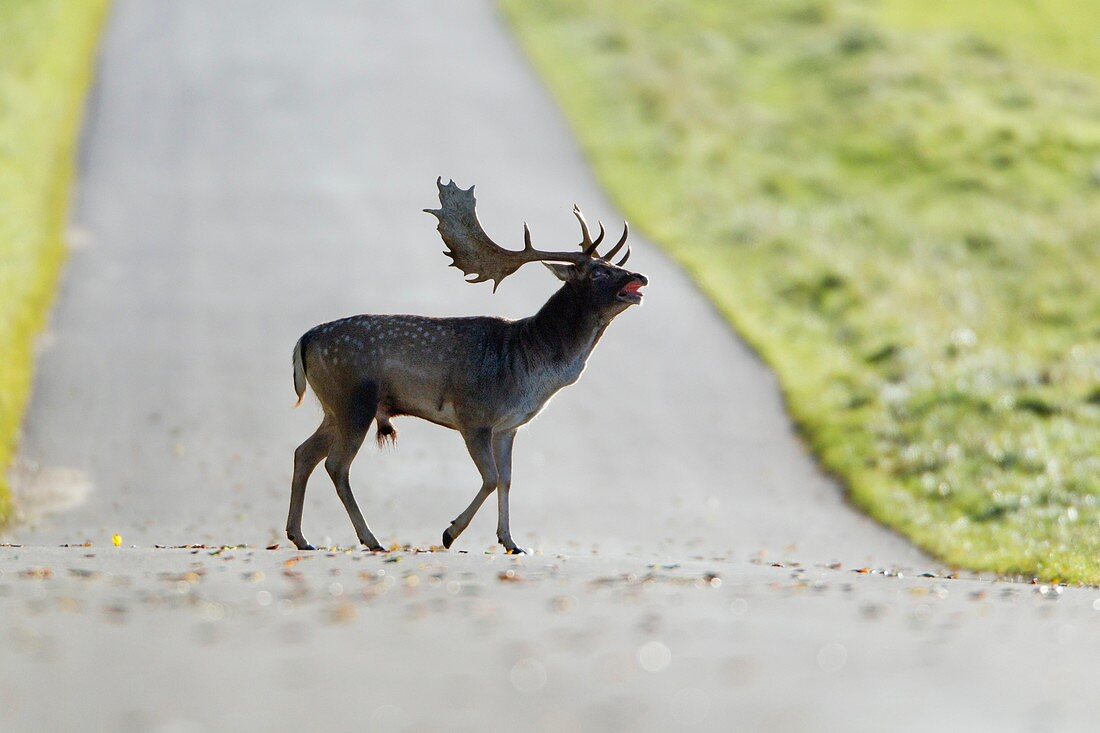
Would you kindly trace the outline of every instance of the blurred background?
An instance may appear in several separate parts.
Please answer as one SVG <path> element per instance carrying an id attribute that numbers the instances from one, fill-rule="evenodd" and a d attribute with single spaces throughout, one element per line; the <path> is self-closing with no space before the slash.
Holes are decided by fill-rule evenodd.
<path id="1" fill-rule="evenodd" d="M 1097 221 L 1100 216 L 1100 5 L 1082 0 L 926 3 L 915 0 L 777 0 L 773 2 L 502 0 L 499 10 L 554 93 L 612 202 L 677 260 L 777 374 L 796 422 L 823 465 L 844 480 L 856 505 L 934 554 L 961 566 L 1068 580 L 1100 581 L 1100 456 L 1100 311 Z M 242 271 L 292 294 L 299 283 L 259 261 L 224 222 L 240 223 L 254 247 L 266 237 L 287 237 L 312 216 L 297 271 L 309 289 L 331 287 L 332 270 L 315 267 L 314 249 L 341 237 L 351 206 L 372 207 L 375 218 L 412 206 L 412 199 L 388 197 L 386 177 L 340 178 L 315 163 L 341 148 L 295 136 L 293 117 L 280 115 L 277 96 L 294 92 L 296 58 L 325 53 L 330 64 L 378 40 L 353 30 L 337 40 L 311 37 L 308 12 L 292 28 L 264 23 L 240 37 L 246 10 L 226 6 L 217 25 L 198 29 L 185 12 L 129 13 L 113 32 L 126 44 L 168 27 L 157 53 L 112 66 L 117 81 L 97 95 L 124 110 L 101 123 L 129 150 L 88 147 L 84 161 L 114 183 L 85 201 L 66 238 L 74 253 L 126 215 L 139 218 L 119 253 L 167 259 L 121 308 L 140 308 L 177 276 L 204 279 L 229 299 Z M 106 1 L 6 0 L 0 8 L 0 352 L 0 462 L 10 465 L 31 383 L 32 343 L 42 329 L 61 263 L 74 146 Z M 293 97 L 320 136 L 369 134 L 379 111 L 331 78 L 307 87 L 315 98 Z M 453 136 L 455 150 L 477 123 L 455 100 L 440 100 L 440 124 L 410 128 L 402 157 L 378 151 L 355 161 L 365 170 L 422 164 L 427 183 L 417 206 L 431 204 L 431 181 L 445 161 L 435 154 L 416 157 L 415 135 Z M 234 305 L 256 328 L 221 345 L 228 373 L 250 349 L 271 360 L 297 333 L 277 331 L 290 315 L 303 327 L 340 313 L 305 306 L 276 315 L 244 300 Z M 158 232 L 173 230 L 189 242 L 214 242 L 232 267 L 193 270 L 168 247 L 147 247 Z M 486 146 L 449 161 L 477 176 L 479 165 L 539 165 L 518 142 L 512 149 Z M 244 187 L 312 172 L 313 200 L 271 188 L 264 200 L 233 197 Z M 157 212 L 159 187 L 166 179 L 212 182 L 187 206 Z M 181 339 L 167 315 L 145 352 L 105 342 L 104 357 L 145 359 Z M 149 436 L 176 454 L 191 450 L 152 414 L 118 434 Z M 503 228 L 528 201 L 516 190 L 484 215 Z M 279 37 L 287 55 L 255 78 L 261 41 Z M 484 299 L 452 278 L 451 312 L 483 308 Z M 234 428 L 262 430 L 272 423 L 241 399 Z M 446 72 L 429 59 L 404 58 L 404 80 Z M 31 437 L 45 451 L 73 437 L 53 424 Z M 77 282 L 94 298 L 114 287 L 107 270 Z M 534 214 L 551 237 L 572 236 L 551 209 Z M 362 60 L 362 78 L 382 90 L 399 82 Z M 192 87 L 160 87 L 161 62 L 181 71 Z M 164 113 L 179 123 L 174 129 L 143 127 L 143 115 Z M 118 185 L 140 193 L 149 204 L 123 210 Z M 110 361 L 85 366 L 89 384 L 112 376 Z M 408 282 L 408 309 L 437 281 Z M 174 302 L 175 312 L 228 305 L 216 300 Z M 247 115 L 261 102 L 275 111 L 257 128 Z M 421 106 L 387 109 L 387 114 L 421 120 Z M 232 93 L 216 100 L 207 86 L 228 79 Z M 409 237 L 430 230 L 409 208 Z M 204 51 L 235 45 L 220 67 Z M 186 355 L 161 380 L 187 377 Z M 522 315 L 520 302 L 502 301 L 503 315 Z M 12 513 L 8 490 L 0 486 L 0 513 Z M 183 333 L 184 338 L 215 344 L 211 334 Z M 408 266 L 386 271 L 389 280 L 406 276 Z M 125 440 L 111 450 L 141 454 Z M 339 288 L 356 286 L 350 267 Z M 213 175 L 226 159 L 236 170 Z M 42 397 L 63 404 L 65 393 Z"/>

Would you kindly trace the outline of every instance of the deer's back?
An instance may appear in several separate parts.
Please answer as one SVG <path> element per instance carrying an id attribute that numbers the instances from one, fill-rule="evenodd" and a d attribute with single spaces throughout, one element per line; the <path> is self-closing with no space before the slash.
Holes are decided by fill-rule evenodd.
<path id="1" fill-rule="evenodd" d="M 455 400 L 476 391 L 478 385 L 496 376 L 488 373 L 499 368 L 500 345 L 506 340 L 510 322 L 492 317 L 438 318 L 410 315 L 359 315 L 319 325 L 302 336 L 303 358 L 309 383 L 325 407 L 335 406 L 359 393 L 363 384 L 368 382 L 378 386 L 383 413 L 414 415 L 445 424 L 452 423 Z"/>

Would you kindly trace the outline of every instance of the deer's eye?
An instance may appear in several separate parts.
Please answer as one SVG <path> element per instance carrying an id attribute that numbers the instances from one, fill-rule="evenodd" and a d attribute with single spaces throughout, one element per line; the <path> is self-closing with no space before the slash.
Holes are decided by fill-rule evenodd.
<path id="1" fill-rule="evenodd" d="M 608 271 L 604 269 L 595 269 L 592 273 L 592 279 L 596 279 L 596 280 L 605 278 L 608 274 Z"/>

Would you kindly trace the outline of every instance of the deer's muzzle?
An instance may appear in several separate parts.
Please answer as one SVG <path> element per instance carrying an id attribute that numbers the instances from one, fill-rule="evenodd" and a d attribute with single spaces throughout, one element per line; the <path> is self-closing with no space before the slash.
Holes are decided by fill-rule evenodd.
<path id="1" fill-rule="evenodd" d="M 641 304 L 644 294 L 640 292 L 640 288 L 648 284 L 648 279 L 641 275 L 635 275 L 619 290 L 616 296 L 618 300 L 633 304 Z"/>

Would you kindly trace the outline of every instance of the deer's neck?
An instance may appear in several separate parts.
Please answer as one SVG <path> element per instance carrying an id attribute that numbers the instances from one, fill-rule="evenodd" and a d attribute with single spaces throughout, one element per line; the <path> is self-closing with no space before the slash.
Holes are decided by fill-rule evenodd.
<path id="1" fill-rule="evenodd" d="M 566 284 L 551 297 L 536 315 L 526 320 L 520 334 L 520 339 L 531 365 L 554 367 L 578 363 L 582 367 L 609 323 L 601 314 L 584 302 L 571 286 Z"/>

